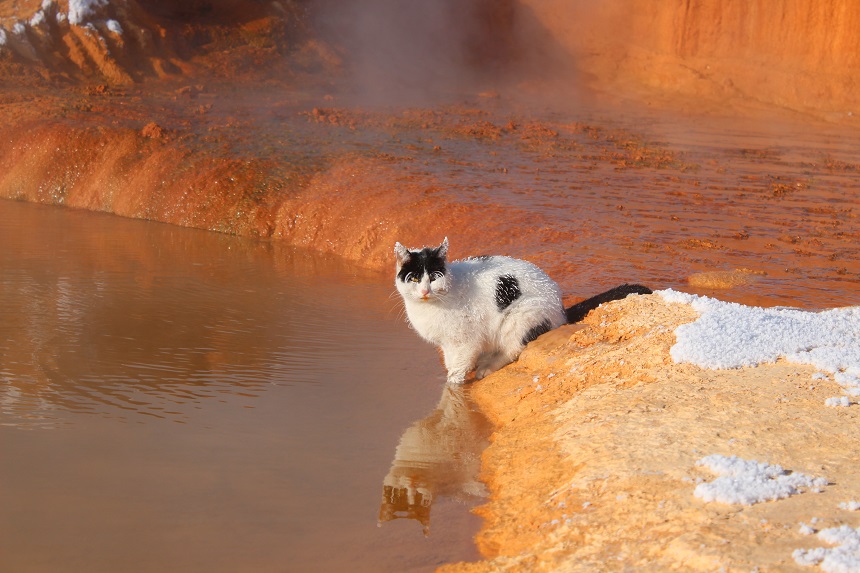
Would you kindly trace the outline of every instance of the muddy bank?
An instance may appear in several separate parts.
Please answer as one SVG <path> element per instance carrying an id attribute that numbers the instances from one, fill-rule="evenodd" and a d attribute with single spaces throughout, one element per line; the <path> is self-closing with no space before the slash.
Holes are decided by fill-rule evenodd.
<path id="1" fill-rule="evenodd" d="M 493 501 L 479 510 L 487 522 L 477 541 L 487 561 L 444 568 L 440 571 L 585 571 L 644 570 L 806 571 L 791 556 L 796 548 L 831 547 L 800 527 L 804 523 L 816 530 L 842 525 L 859 526 L 858 515 L 842 504 L 860 498 L 855 472 L 859 441 L 857 406 L 828 408 L 824 402 L 841 391 L 832 379 L 814 379 L 815 368 L 782 361 L 734 370 L 709 370 L 673 361 L 668 351 L 675 342 L 674 328 L 697 319 L 690 306 L 664 302 L 657 294 L 608 304 L 589 315 L 581 327 L 563 327 L 531 344 L 517 363 L 474 385 L 473 395 L 497 427 L 483 460 Z M 716 476 L 696 463 L 711 453 L 761 461 L 811 476 L 825 476 L 828 483 L 819 493 L 808 491 L 783 499 L 748 506 L 704 501 L 693 494 L 697 485 Z"/>

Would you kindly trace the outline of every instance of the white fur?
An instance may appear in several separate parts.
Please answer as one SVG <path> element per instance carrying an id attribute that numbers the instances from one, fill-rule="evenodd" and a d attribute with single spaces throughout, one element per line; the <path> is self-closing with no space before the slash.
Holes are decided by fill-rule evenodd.
<path id="1" fill-rule="evenodd" d="M 476 369 L 476 378 L 481 378 L 516 360 L 524 347 L 523 338 L 530 329 L 547 320 L 553 329 L 566 322 L 560 289 L 552 279 L 532 263 L 503 256 L 495 256 L 486 259 L 474 258 L 448 262 L 445 275 L 432 281 L 426 273 L 420 282 L 404 282 L 396 278 L 395 283 L 403 299 L 409 322 L 420 336 L 443 350 L 448 383 L 463 383 L 468 373 Z M 495 295 L 498 277 L 510 274 L 518 279 L 521 296 L 503 311 L 498 308 Z M 397 242 L 395 249 L 398 273 L 409 255 L 409 251 Z M 447 237 L 440 247 L 442 253 L 447 253 Z"/>

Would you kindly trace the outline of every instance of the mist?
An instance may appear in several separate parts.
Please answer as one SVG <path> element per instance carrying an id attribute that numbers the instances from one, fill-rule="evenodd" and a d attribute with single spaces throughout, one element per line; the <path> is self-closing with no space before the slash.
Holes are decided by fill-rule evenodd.
<path id="1" fill-rule="evenodd" d="M 496 88 L 526 76 L 533 77 L 560 66 L 565 59 L 563 52 L 553 41 L 550 34 L 537 23 L 530 10 L 514 0 L 323 0 L 316 5 L 315 20 L 321 36 L 340 51 L 346 66 L 350 88 L 363 102 L 384 104 L 443 100 L 461 92 Z"/>

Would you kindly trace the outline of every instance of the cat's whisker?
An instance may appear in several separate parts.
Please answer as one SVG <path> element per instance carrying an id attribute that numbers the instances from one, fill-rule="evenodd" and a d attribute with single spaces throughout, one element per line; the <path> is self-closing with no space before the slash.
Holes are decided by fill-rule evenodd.
<path id="1" fill-rule="evenodd" d="M 388 295 L 388 300 L 394 304 L 388 309 L 388 316 L 391 316 L 392 312 L 397 311 L 397 321 L 406 319 L 406 310 L 404 302 L 399 292 L 396 289 Z"/>

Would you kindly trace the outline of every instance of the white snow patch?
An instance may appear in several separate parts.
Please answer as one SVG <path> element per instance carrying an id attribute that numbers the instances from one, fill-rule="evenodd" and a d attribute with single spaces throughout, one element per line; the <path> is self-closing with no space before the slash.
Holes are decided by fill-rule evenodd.
<path id="1" fill-rule="evenodd" d="M 5 29 L 1 28 L 0 29 L 0 46 L 2 46 L 6 45 L 7 41 L 7 37 Z"/>
<path id="2" fill-rule="evenodd" d="M 847 388 L 853 388 L 860 387 L 860 378 L 855 373 L 853 368 L 849 368 L 845 371 L 837 372 L 834 375 L 834 381 L 840 385 Z"/>
<path id="3" fill-rule="evenodd" d="M 17 22 L 13 25 L 12 30 L 11 30 L 13 34 L 20 36 L 24 35 L 26 31 L 26 26 L 21 22 Z"/>
<path id="4" fill-rule="evenodd" d="M 833 397 L 825 399 L 825 405 L 829 407 L 846 407 L 850 406 L 850 399 L 846 396 L 842 396 L 840 397 Z"/>
<path id="5" fill-rule="evenodd" d="M 118 35 L 122 35 L 123 33 L 122 27 L 118 21 L 113 19 L 106 20 L 106 25 L 109 31 Z"/>
<path id="6" fill-rule="evenodd" d="M 106 6 L 109 0 L 69 0 L 68 21 L 74 25 L 80 25 L 86 22 L 90 17 L 94 15 L 97 9 Z"/>
<path id="7" fill-rule="evenodd" d="M 30 27 L 36 27 L 45 22 L 46 20 L 45 14 L 43 10 L 39 10 L 39 11 L 35 13 L 33 17 L 29 21 Z"/>
<path id="8" fill-rule="evenodd" d="M 827 573 L 860 573 L 860 529 L 856 529 L 846 525 L 842 525 L 838 527 L 829 528 L 818 532 L 817 537 L 823 541 L 836 546 L 831 548 L 797 549 L 791 554 L 798 564 L 807 566 L 818 565 Z"/>
<path id="9" fill-rule="evenodd" d="M 839 503 L 839 508 L 850 511 L 856 511 L 860 510 L 860 502 L 851 500 L 853 501 L 843 502 Z"/>
<path id="10" fill-rule="evenodd" d="M 860 306 L 833 309 L 817 313 L 781 307 L 769 308 L 751 307 L 667 289 L 659 292 L 665 301 L 690 304 L 701 315 L 695 322 L 679 326 L 675 331 L 676 343 L 670 351 L 675 362 L 692 363 L 704 368 L 723 369 L 757 365 L 766 362 L 773 362 L 782 357 L 792 362 L 812 365 L 824 371 L 839 375 L 846 385 L 860 385 Z"/>
<path id="11" fill-rule="evenodd" d="M 803 523 L 801 523 L 799 529 L 799 533 L 802 535 L 811 535 L 815 533 L 815 529 L 808 525 Z"/>
<path id="12" fill-rule="evenodd" d="M 672 303 L 687 304 L 691 304 L 695 299 L 699 298 L 698 295 L 694 295 L 670 289 L 666 289 L 661 291 L 655 291 L 655 294 L 659 294 L 663 298 L 665 302 Z"/>
<path id="13" fill-rule="evenodd" d="M 815 488 L 824 486 L 828 481 L 824 478 L 813 478 L 797 472 L 788 472 L 778 465 L 772 465 L 751 460 L 746 460 L 738 457 L 713 454 L 699 460 L 696 465 L 707 467 L 719 476 L 712 481 L 699 484 L 694 491 L 694 496 L 709 502 L 714 501 L 727 504 L 751 505 L 761 502 L 782 499 L 800 493 L 800 488 Z"/>
<path id="14" fill-rule="evenodd" d="M 821 372 L 817 372 L 812 375 L 812 380 L 824 380 L 828 379 L 828 377 L 825 373 Z"/>

